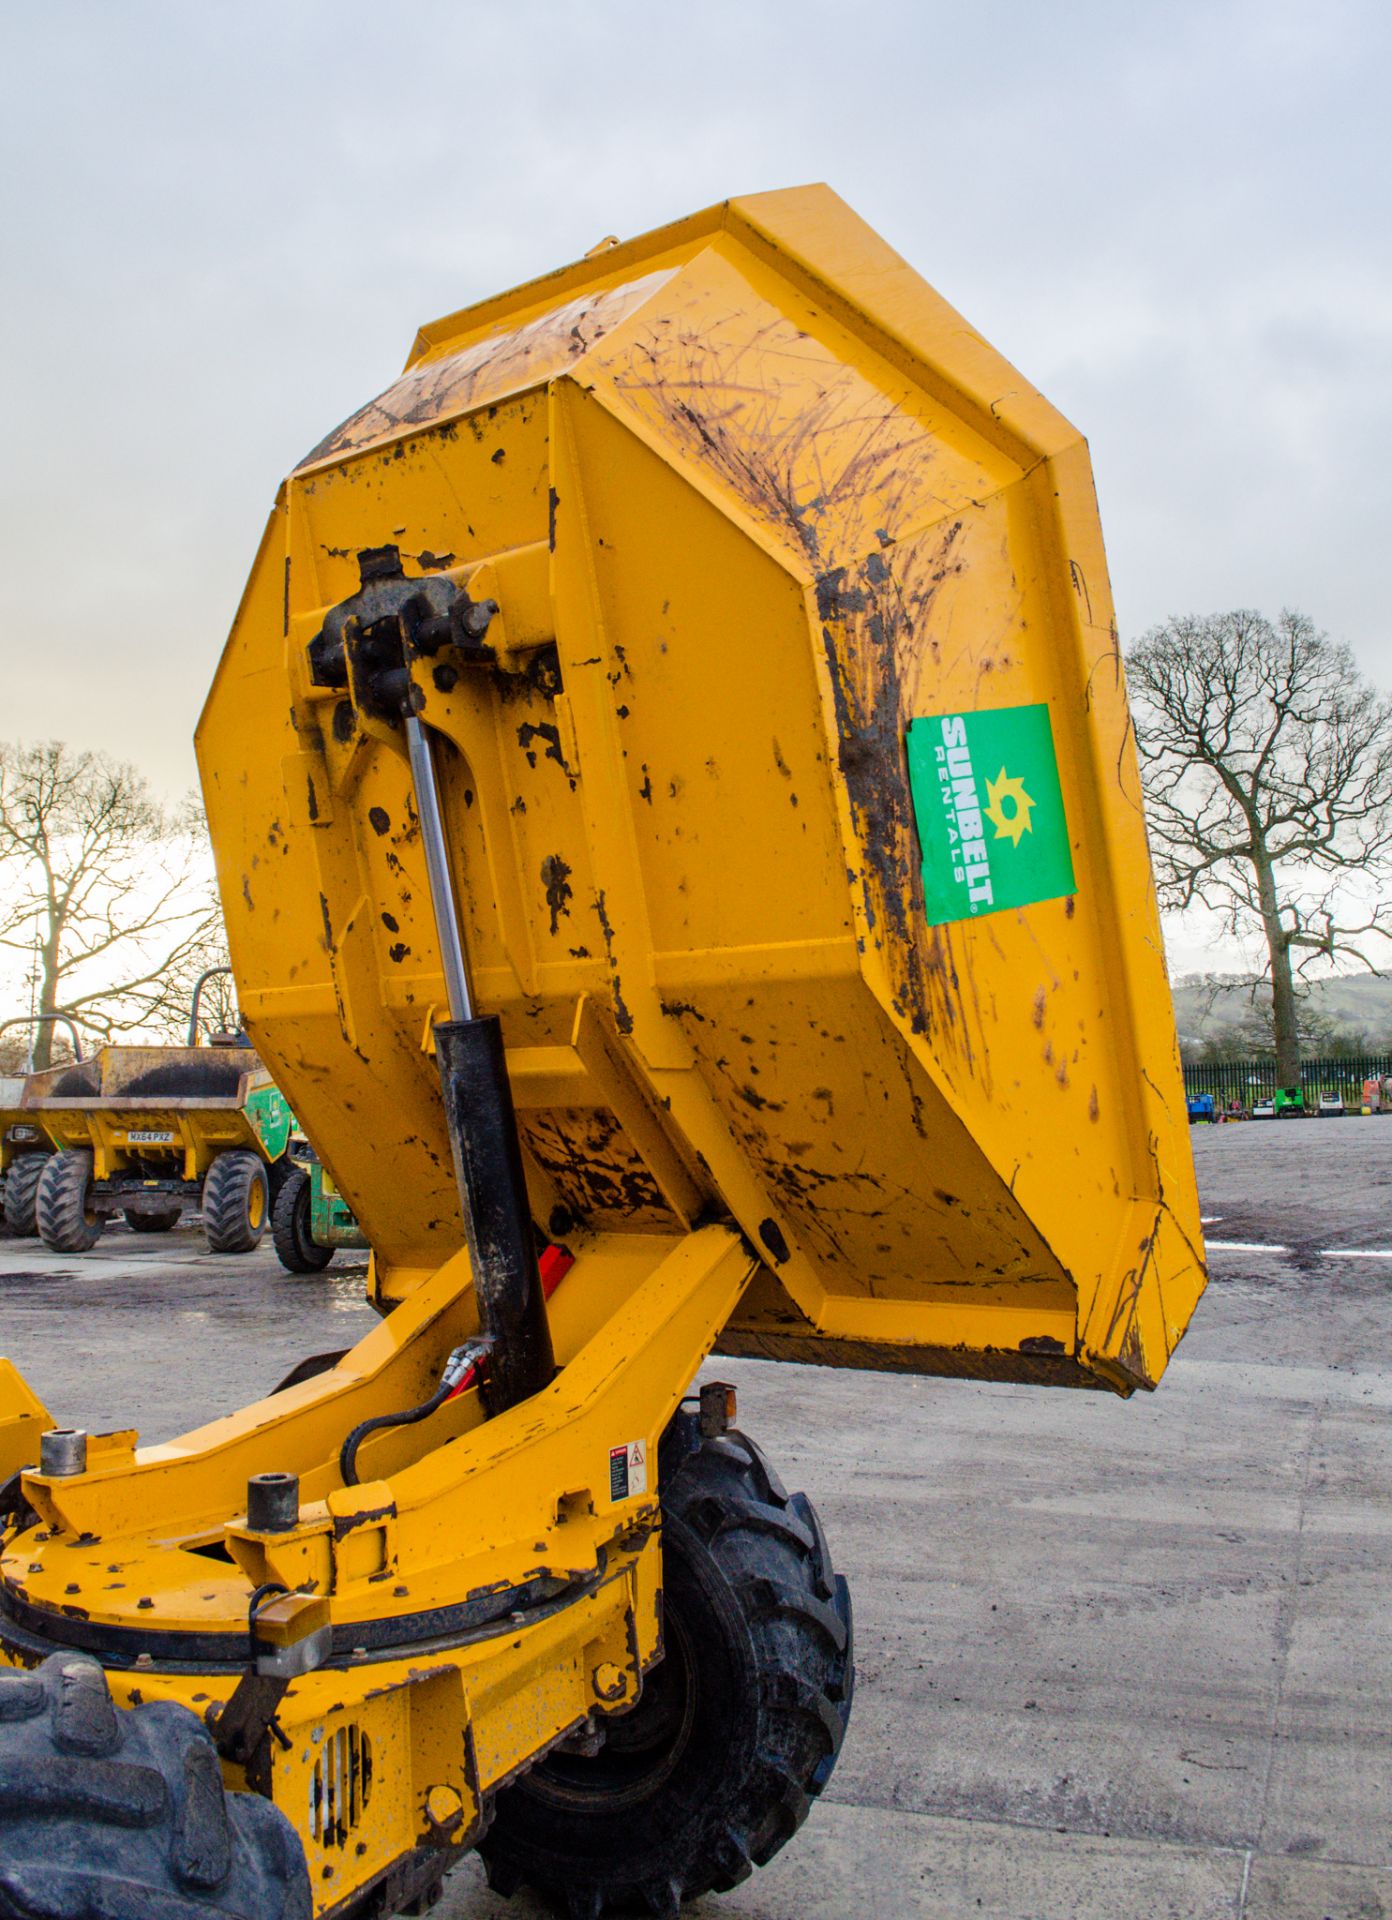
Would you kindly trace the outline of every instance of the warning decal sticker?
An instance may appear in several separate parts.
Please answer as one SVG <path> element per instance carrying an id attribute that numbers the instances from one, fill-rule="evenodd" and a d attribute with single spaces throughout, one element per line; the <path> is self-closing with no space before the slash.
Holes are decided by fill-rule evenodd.
<path id="1" fill-rule="evenodd" d="M 934 924 L 963 920 L 1073 893 L 1076 885 L 1048 707 L 1042 704 L 914 718 L 907 731 L 907 755 L 915 816 L 922 852 L 922 871 L 927 919 Z"/>
<path id="2" fill-rule="evenodd" d="M 610 1498 L 614 1502 L 647 1493 L 648 1479 L 646 1457 L 646 1443 L 640 1440 L 614 1447 L 610 1451 Z"/>

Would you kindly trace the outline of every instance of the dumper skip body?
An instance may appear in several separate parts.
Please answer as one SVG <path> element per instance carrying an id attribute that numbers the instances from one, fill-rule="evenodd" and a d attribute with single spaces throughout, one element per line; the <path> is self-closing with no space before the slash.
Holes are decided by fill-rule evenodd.
<path id="1" fill-rule="evenodd" d="M 443 992 L 402 742 L 335 687 L 314 685 L 307 649 L 328 607 L 358 585 L 358 551 L 392 540 L 408 574 L 441 574 L 497 601 L 493 667 L 470 674 L 423 658 L 414 669 L 419 710 L 442 740 L 448 828 L 479 1000 L 502 1015 L 536 1206 L 622 1231 L 671 1231 L 707 1213 L 732 1213 L 766 1263 L 721 1340 L 724 1351 L 1118 1387 L 1153 1385 L 1191 1312 L 1203 1276 L 1185 1111 L 1106 570 L 1085 443 L 1020 376 L 824 189 L 733 203 L 424 329 L 403 379 L 327 438 L 283 491 L 201 729 L 200 748 L 246 1017 L 368 1231 L 387 1298 L 437 1266 L 457 1234 L 438 1100 L 416 1057 Z M 386 1084 L 404 1117 L 399 1139 L 335 1137 L 340 1101 L 366 1107 Z M 291 697 L 271 710 L 255 689 L 289 677 Z"/>

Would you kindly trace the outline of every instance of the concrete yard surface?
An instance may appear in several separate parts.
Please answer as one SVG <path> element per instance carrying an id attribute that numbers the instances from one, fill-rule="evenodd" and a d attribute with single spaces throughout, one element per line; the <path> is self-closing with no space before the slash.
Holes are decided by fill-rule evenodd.
<path id="1" fill-rule="evenodd" d="M 740 1889 L 687 1907 L 694 1920 L 1133 1920 L 1392 1920 L 1392 1638 L 1387 1604 L 1392 1545 L 1392 1117 L 1197 1128 L 1195 1144 L 1214 1277 L 1159 1393 L 1137 1399 L 715 1360 L 707 1372 L 737 1383 L 741 1418 L 785 1478 L 815 1501 L 855 1600 L 858 1685 L 849 1737 L 825 1796 L 789 1847 Z M 343 1346 L 371 1324 L 359 1271 L 290 1279 L 267 1249 L 242 1259 L 210 1256 L 190 1227 L 158 1242 L 111 1230 L 93 1256 L 52 1256 L 32 1242 L 0 1242 L 0 1343 L 65 1422 L 168 1435 L 267 1389 L 303 1354 Z M 494 1898 L 472 1858 L 451 1877 L 439 1920 L 531 1920 L 535 1904 Z"/>

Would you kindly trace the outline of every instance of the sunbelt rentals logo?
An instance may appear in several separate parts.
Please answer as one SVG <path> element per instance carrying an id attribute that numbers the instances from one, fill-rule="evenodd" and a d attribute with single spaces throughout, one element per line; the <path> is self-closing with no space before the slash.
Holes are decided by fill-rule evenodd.
<path id="1" fill-rule="evenodd" d="M 1036 705 L 918 717 L 907 728 L 907 752 L 913 802 L 921 847 L 925 903 L 929 923 L 954 922 L 1073 893 L 1073 867 L 1048 708 Z"/>

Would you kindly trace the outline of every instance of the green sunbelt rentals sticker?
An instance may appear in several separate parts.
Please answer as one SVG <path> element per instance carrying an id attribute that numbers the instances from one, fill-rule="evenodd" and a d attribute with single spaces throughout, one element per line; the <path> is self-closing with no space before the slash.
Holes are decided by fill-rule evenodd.
<path id="1" fill-rule="evenodd" d="M 1033 705 L 914 718 L 907 731 L 907 753 L 912 795 L 923 859 L 923 881 L 927 919 L 934 924 L 959 921 L 1072 893 L 1076 884 L 1047 705 Z"/>

